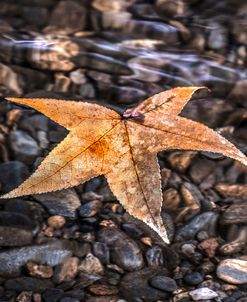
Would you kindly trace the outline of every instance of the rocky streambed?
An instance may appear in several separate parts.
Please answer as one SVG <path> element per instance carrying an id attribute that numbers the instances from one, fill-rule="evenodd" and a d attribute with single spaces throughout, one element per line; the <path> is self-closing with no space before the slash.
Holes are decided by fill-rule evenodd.
<path id="1" fill-rule="evenodd" d="M 162 217 L 169 230 L 172 244 L 167 246 L 141 222 L 128 215 L 112 194 L 104 177 L 99 177 L 77 187 L 62 191 L 9 200 L 0 200 L 0 301 L 39 302 L 75 302 L 79 301 L 98 302 L 150 302 L 157 301 L 188 302 L 192 301 L 247 302 L 247 168 L 232 160 L 206 153 L 174 151 L 159 153 L 159 160 L 162 176 L 163 204 Z M 247 33 L 247 7 L 245 1 L 149 0 L 75 1 L 35 0 L 0 1 L 0 96 L 47 97 L 69 99 L 84 99 L 115 108 L 128 108 L 149 96 L 172 87 L 194 85 L 206 85 L 211 92 L 193 100 L 187 105 L 182 114 L 216 129 L 247 154 L 247 105 L 246 92 L 247 84 L 246 61 Z M 25 180 L 54 146 L 67 135 L 64 129 L 33 110 L 9 104 L 3 100 L 0 107 L 0 178 L 1 192 L 7 192 Z"/>

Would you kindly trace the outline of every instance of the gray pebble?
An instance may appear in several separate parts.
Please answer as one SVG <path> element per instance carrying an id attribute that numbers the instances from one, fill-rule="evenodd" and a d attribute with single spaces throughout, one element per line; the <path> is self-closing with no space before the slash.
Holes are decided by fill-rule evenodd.
<path id="1" fill-rule="evenodd" d="M 103 228 L 98 234 L 98 240 L 106 244 L 110 249 L 111 253 L 112 262 L 116 264 L 122 268 L 128 271 L 132 271 L 140 269 L 144 264 L 142 253 L 135 241 L 130 238 L 123 232 L 115 228 Z"/>
<path id="2" fill-rule="evenodd" d="M 34 159 L 36 157 L 40 154 L 40 149 L 38 143 L 29 135 L 25 132 L 21 130 L 11 131 L 9 139 L 10 139 L 10 146 L 14 153 L 16 158 L 17 159 L 26 163 L 31 163 Z"/>

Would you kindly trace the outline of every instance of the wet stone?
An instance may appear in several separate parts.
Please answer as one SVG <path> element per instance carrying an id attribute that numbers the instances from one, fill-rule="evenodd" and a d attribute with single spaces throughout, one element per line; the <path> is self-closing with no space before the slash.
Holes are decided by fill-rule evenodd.
<path id="1" fill-rule="evenodd" d="M 48 288 L 49 288 L 53 287 L 53 283 L 49 280 L 46 280 L 38 279 L 30 277 L 19 277 L 21 278 L 9 279 L 5 282 L 5 288 L 8 290 L 12 290 L 16 292 L 26 291 L 41 292 Z"/>
<path id="2" fill-rule="evenodd" d="M 208 288 L 204 287 L 189 292 L 189 294 L 193 300 L 193 301 L 197 301 L 204 300 L 213 299 L 219 296 L 218 295 L 215 291 L 214 291 Z"/>
<path id="3" fill-rule="evenodd" d="M 221 261 L 218 266 L 217 269 L 216 274 L 217 272 L 217 277 L 222 280 L 231 284 L 246 284 L 247 282 L 247 260 L 241 259 L 227 259 Z"/>
<path id="4" fill-rule="evenodd" d="M 19 161 L 8 161 L 10 162 L 1 163 L 0 166 L 0 182 L 2 186 L 2 190 L 3 192 L 7 192 L 21 184 L 29 175 L 28 167 L 23 163 Z"/>
<path id="5" fill-rule="evenodd" d="M 75 257 L 71 257 L 66 259 L 62 262 L 62 263 L 55 267 L 55 269 L 53 279 L 54 282 L 59 284 L 60 283 L 70 281 L 74 279 L 77 274 L 78 270 L 79 259 Z"/>
<path id="6" fill-rule="evenodd" d="M 124 75 L 131 75 L 132 73 L 131 69 L 124 63 L 120 61 L 104 55 L 93 53 L 82 53 L 79 55 L 74 57 L 73 60 L 74 63 L 83 68 L 88 68 L 93 69 L 111 74 Z"/>
<path id="7" fill-rule="evenodd" d="M 126 234 L 119 230 L 115 228 L 104 228 L 98 232 L 98 240 L 106 244 L 110 248 L 110 252 L 112 260 L 112 262 L 116 264 L 122 268 L 128 271 L 132 271 L 140 269 L 144 265 L 142 254 L 140 249 L 134 240 L 130 239 Z"/>
<path id="8" fill-rule="evenodd" d="M 175 291 L 177 288 L 176 282 L 171 278 L 164 276 L 153 276 L 149 281 L 150 285 L 153 287 L 164 291 L 171 292 Z"/>
<path id="9" fill-rule="evenodd" d="M 35 195 L 35 199 L 41 203 L 48 211 L 51 215 L 57 215 L 66 217 L 71 219 L 75 219 L 76 217 L 76 211 L 80 206 L 81 205 L 80 200 L 74 189 L 68 189 L 60 191 Z"/>
<path id="10" fill-rule="evenodd" d="M 40 149 L 37 142 L 29 135 L 25 132 L 21 130 L 17 130 L 11 132 L 9 137 L 11 149 L 12 149 L 17 159 L 26 163 L 31 163 L 35 157 L 37 157 L 40 153 Z"/>

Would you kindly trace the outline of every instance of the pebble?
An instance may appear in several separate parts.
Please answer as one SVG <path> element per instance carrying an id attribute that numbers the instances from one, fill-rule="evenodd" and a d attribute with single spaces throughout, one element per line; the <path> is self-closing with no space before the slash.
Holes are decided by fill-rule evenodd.
<path id="1" fill-rule="evenodd" d="M 59 229 L 63 227 L 65 225 L 66 221 L 64 217 L 63 216 L 55 215 L 54 216 L 50 216 L 47 221 L 48 226 L 49 226 L 55 229 Z"/>
<path id="2" fill-rule="evenodd" d="M 193 273 L 189 273 L 184 276 L 184 280 L 187 284 L 192 285 L 197 285 L 201 283 L 204 279 L 204 277 L 202 273 L 196 272 L 191 272 Z"/>
<path id="3" fill-rule="evenodd" d="M 149 281 L 150 285 L 155 288 L 165 291 L 169 292 L 173 292 L 177 289 L 177 285 L 175 281 L 172 278 L 164 276 L 153 276 Z"/>
<path id="4" fill-rule="evenodd" d="M 50 266 L 54 266 L 64 261 L 67 257 L 71 256 L 73 248 L 72 243 L 65 241 L 55 241 L 40 245 L 35 245 L 13 249 L 8 251 L 0 251 L 0 276 L 16 276 L 20 275 L 22 267 L 29 261 L 33 261 L 39 263 L 46 264 Z"/>
<path id="5" fill-rule="evenodd" d="M 91 217 L 96 215 L 100 209 L 102 205 L 101 201 L 99 200 L 95 200 L 88 202 L 82 205 L 78 210 L 79 216 L 82 217 Z"/>
<path id="6" fill-rule="evenodd" d="M 197 289 L 189 292 L 189 294 L 194 301 L 198 301 L 203 300 L 213 299 L 218 297 L 218 294 L 214 291 L 208 288 L 204 287 Z"/>
<path id="7" fill-rule="evenodd" d="M 21 84 L 16 73 L 10 68 L 8 66 L 1 63 L 0 64 L 0 85 L 2 85 L 6 87 L 9 94 L 13 94 L 20 95 L 23 93 L 22 90 Z"/>
<path id="8" fill-rule="evenodd" d="M 147 263 L 149 267 L 155 267 L 162 266 L 164 264 L 163 253 L 161 247 L 157 246 L 152 246 L 154 247 L 150 248 L 147 250 L 145 255 Z"/>
<path id="9" fill-rule="evenodd" d="M 218 278 L 222 280 L 231 284 L 246 284 L 247 282 L 247 260 L 245 259 L 226 259 L 221 261 L 217 267 L 216 273 Z"/>
<path id="10" fill-rule="evenodd" d="M 242 203 L 234 204 L 227 208 L 225 212 L 223 212 L 223 215 L 222 215 L 220 220 L 221 224 L 225 225 L 226 224 L 247 224 L 247 205 L 245 201 L 244 203 Z"/>
<path id="11" fill-rule="evenodd" d="M 213 258 L 215 255 L 217 249 L 219 245 L 218 241 L 214 238 L 210 238 L 203 241 L 198 245 L 197 246 L 198 249 L 203 251 L 209 258 Z"/>
<path id="12" fill-rule="evenodd" d="M 110 252 L 108 246 L 106 244 L 99 242 L 93 242 L 93 254 L 104 264 L 109 264 L 110 262 Z"/>
<path id="13" fill-rule="evenodd" d="M 22 277 L 11 279 L 6 280 L 5 284 L 5 288 L 8 290 L 12 290 L 19 293 L 20 292 L 24 291 L 41 292 L 48 288 L 49 288 L 53 287 L 53 283 L 49 280 L 38 279 L 31 277 L 26 277 L 22 276 Z"/>
<path id="14" fill-rule="evenodd" d="M 0 166 L 0 182 L 2 186 L 2 192 L 8 192 L 13 189 L 15 188 L 23 182 L 29 175 L 28 167 L 23 163 L 19 161 L 8 161 L 10 162 L 1 163 Z"/>
<path id="15" fill-rule="evenodd" d="M 10 142 L 10 146 L 14 153 L 16 159 L 28 164 L 32 163 L 33 160 L 39 155 L 41 150 L 40 149 L 38 144 L 30 135 L 25 132 L 21 130 L 14 130 L 16 131 L 11 131 L 9 138 Z"/>
<path id="16" fill-rule="evenodd" d="M 60 1 L 55 7 L 51 14 L 49 26 L 44 29 L 45 33 L 53 32 L 57 32 L 63 34 L 70 34 L 84 29 L 86 22 L 86 11 L 84 7 L 78 3 L 69 0 L 67 1 Z"/>
<path id="17" fill-rule="evenodd" d="M 45 265 L 40 265 L 31 261 L 26 264 L 26 267 L 30 275 L 30 276 L 40 278 L 47 279 L 52 277 L 53 275 L 53 270 L 51 266 Z"/>
<path id="18" fill-rule="evenodd" d="M 168 271 L 164 268 L 159 269 L 155 268 L 145 268 L 135 272 L 130 272 L 124 275 L 120 283 L 120 293 L 122 297 L 128 301 L 143 301 L 151 302 L 155 301 L 159 299 L 165 299 L 169 296 L 168 292 L 154 288 L 149 285 L 149 281 L 152 277 L 157 276 L 163 276 L 167 277 Z"/>
<path id="19" fill-rule="evenodd" d="M 71 257 L 64 259 L 62 263 L 56 266 L 55 269 L 54 273 L 53 280 L 55 283 L 59 284 L 63 282 L 67 282 L 73 280 L 76 276 L 78 272 L 79 259 L 76 257 Z"/>
<path id="20" fill-rule="evenodd" d="M 36 195 L 33 197 L 38 201 L 48 210 L 49 214 L 63 216 L 67 218 L 74 219 L 76 218 L 76 211 L 80 206 L 81 205 L 80 200 L 75 190 L 73 189 L 68 189 L 64 190 Z"/>
<path id="21" fill-rule="evenodd" d="M 216 225 L 218 218 L 218 214 L 214 212 L 205 212 L 201 214 L 200 214 L 193 218 L 190 222 L 183 226 L 177 231 L 176 236 L 176 241 L 188 240 L 189 239 L 194 239 L 195 235 L 199 232 L 203 230 L 207 230 L 208 234 L 212 236 L 212 237 L 215 235 L 216 231 Z"/>
<path id="22" fill-rule="evenodd" d="M 123 232 L 115 228 L 104 228 L 99 231 L 98 236 L 98 241 L 105 243 L 110 249 L 110 253 L 111 257 L 113 263 L 128 271 L 132 271 L 140 269 L 144 264 L 143 257 L 140 249 L 134 240 L 130 238 Z"/>
<path id="23" fill-rule="evenodd" d="M 49 288 L 47 289 L 43 292 L 42 297 L 44 301 L 45 302 L 58 302 L 60 298 L 61 298 L 63 294 L 63 290 L 58 288 Z"/>
<path id="24" fill-rule="evenodd" d="M 104 270 L 104 269 L 99 259 L 92 254 L 90 253 L 88 253 L 84 259 L 81 262 L 78 268 L 79 272 L 91 274 L 103 274 Z"/>
<path id="25" fill-rule="evenodd" d="M 25 215 L 12 212 L 5 211 L 1 211 L 0 214 L 0 246 L 22 246 L 31 244 L 33 239 L 33 233 L 32 231 L 35 227 L 32 221 L 29 217 Z"/>

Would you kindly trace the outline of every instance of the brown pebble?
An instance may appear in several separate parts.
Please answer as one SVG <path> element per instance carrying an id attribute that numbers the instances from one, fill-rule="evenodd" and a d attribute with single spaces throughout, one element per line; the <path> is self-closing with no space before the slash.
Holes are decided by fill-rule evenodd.
<path id="1" fill-rule="evenodd" d="M 217 249 L 219 245 L 218 241 L 214 238 L 210 238 L 203 241 L 197 246 L 198 249 L 203 251 L 209 258 L 213 258 L 215 255 L 216 249 Z"/>
<path id="2" fill-rule="evenodd" d="M 51 278 L 53 275 L 53 271 L 52 267 L 51 267 L 47 265 L 40 265 L 31 261 L 26 264 L 26 266 L 28 271 L 30 275 L 31 276 L 39 278 Z"/>
<path id="3" fill-rule="evenodd" d="M 173 188 L 168 188 L 168 189 L 163 191 L 163 201 L 162 205 L 165 210 L 176 210 L 178 207 L 181 201 L 180 195 L 179 194 L 177 190 Z"/>
<path id="4" fill-rule="evenodd" d="M 152 246 L 152 239 L 149 237 L 143 237 L 140 239 L 142 243 L 148 246 Z"/>
<path id="5" fill-rule="evenodd" d="M 47 224 L 51 227 L 55 229 L 59 229 L 63 227 L 65 225 L 66 221 L 64 217 L 59 215 L 53 215 L 55 216 L 50 216 L 47 221 Z"/>

